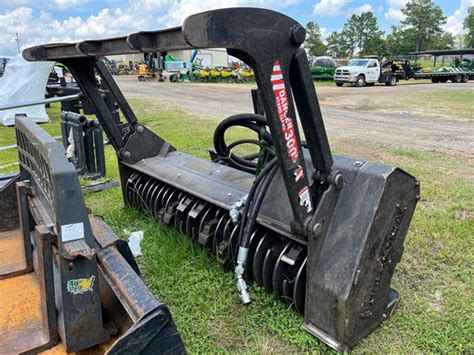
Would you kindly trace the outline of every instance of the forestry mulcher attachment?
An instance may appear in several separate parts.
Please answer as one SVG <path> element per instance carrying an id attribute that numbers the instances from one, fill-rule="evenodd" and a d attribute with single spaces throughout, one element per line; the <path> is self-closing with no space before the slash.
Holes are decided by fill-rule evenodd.
<path id="1" fill-rule="evenodd" d="M 251 279 L 304 315 L 304 328 L 332 347 L 341 350 L 350 349 L 392 314 L 399 300 L 399 294 L 390 287 L 391 278 L 403 252 L 403 244 L 419 195 L 419 185 L 416 179 L 400 169 L 360 160 L 332 155 L 330 149 L 306 54 L 300 46 L 305 39 L 305 29 L 289 17 L 269 10 L 245 8 L 234 8 L 205 12 L 188 17 L 180 27 L 157 31 L 138 32 L 124 37 L 67 44 L 42 45 L 24 51 L 25 59 L 32 61 L 52 60 L 61 62 L 69 68 L 80 86 L 85 98 L 94 110 L 118 156 L 123 196 L 126 204 L 147 211 L 158 220 L 179 230 L 215 254 L 224 268 L 234 268 L 238 292 L 243 304 L 252 301 L 245 282 Z M 224 119 L 216 129 L 211 162 L 178 151 L 169 143 L 140 124 L 100 57 L 114 54 L 161 52 L 196 48 L 226 48 L 229 54 L 242 60 L 253 69 L 258 87 L 251 92 L 256 113 L 243 113 Z M 126 122 L 117 126 L 97 86 L 97 76 L 114 98 Z M 225 140 L 225 130 L 235 126 L 245 127 L 258 134 L 258 139 L 246 139 L 230 143 Z M 234 148 L 245 143 L 258 144 L 259 153 L 239 156 Z M 299 117 L 306 141 L 301 142 L 296 112 Z"/>
<path id="2" fill-rule="evenodd" d="M 139 269 L 126 242 L 118 240 L 101 218 L 88 216 L 75 168 L 67 159 L 63 146 L 25 116 L 16 116 L 15 122 L 21 174 L 0 180 L 0 354 L 35 353 L 53 348 L 55 353 L 77 352 L 83 350 L 88 353 L 131 354 L 154 353 L 184 353 L 184 346 L 174 324 L 167 306 L 156 299 L 139 276 Z"/>

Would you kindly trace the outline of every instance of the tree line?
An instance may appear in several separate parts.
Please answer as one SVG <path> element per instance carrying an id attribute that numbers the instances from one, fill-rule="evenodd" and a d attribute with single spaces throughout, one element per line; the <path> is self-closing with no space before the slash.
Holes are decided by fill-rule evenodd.
<path id="1" fill-rule="evenodd" d="M 462 48 L 474 48 L 474 7 L 470 7 L 463 23 L 464 28 L 468 32 L 464 35 L 460 35 L 455 39 L 452 34 L 443 30 L 442 26 L 446 23 L 446 19 L 441 8 L 429 0 L 410 0 L 402 10 L 404 18 L 398 26 L 392 26 L 391 32 L 387 34 L 378 27 L 377 19 L 371 11 L 352 15 L 346 22 L 341 31 L 334 31 L 328 35 L 325 42 L 322 39 L 320 28 L 317 23 L 311 21 L 306 25 L 307 35 L 305 45 L 310 55 L 318 56 L 327 55 L 340 58 L 369 55 L 375 55 L 379 56 L 407 54 L 411 52 L 426 50 L 447 49 L 454 48 L 455 40 L 459 42 Z"/>

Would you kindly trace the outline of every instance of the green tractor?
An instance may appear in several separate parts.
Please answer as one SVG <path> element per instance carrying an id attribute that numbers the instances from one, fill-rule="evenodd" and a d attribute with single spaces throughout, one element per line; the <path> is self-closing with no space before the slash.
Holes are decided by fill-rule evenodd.
<path id="1" fill-rule="evenodd" d="M 170 55 L 166 55 L 164 65 L 166 71 L 171 73 L 169 77 L 169 82 L 176 82 L 180 83 L 184 81 L 190 79 L 190 72 L 192 71 L 193 65 L 190 61 L 184 61 L 181 59 L 174 58 Z"/>
<path id="2" fill-rule="evenodd" d="M 330 57 L 316 57 L 310 61 L 310 68 L 313 80 L 333 80 L 335 72 L 337 65 L 334 59 Z"/>
<path id="3" fill-rule="evenodd" d="M 455 67 L 460 69 L 465 72 L 468 72 L 469 74 L 470 80 L 474 80 L 474 58 L 467 58 L 465 57 L 461 60 L 459 60 L 455 61 Z"/>

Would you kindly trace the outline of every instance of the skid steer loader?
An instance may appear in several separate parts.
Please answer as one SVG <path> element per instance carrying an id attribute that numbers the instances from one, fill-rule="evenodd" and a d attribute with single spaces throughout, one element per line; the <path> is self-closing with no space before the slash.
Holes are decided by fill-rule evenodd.
<path id="1" fill-rule="evenodd" d="M 305 29 L 289 17 L 269 10 L 249 8 L 234 8 L 205 12 L 187 17 L 182 26 L 158 31 L 139 32 L 123 37 L 66 44 L 42 45 L 25 50 L 23 54 L 28 61 L 59 61 L 70 69 L 117 153 L 124 203 L 148 212 L 158 220 L 175 228 L 215 254 L 223 268 L 234 268 L 238 296 L 244 304 L 252 301 L 246 285 L 250 279 L 304 314 L 304 328 L 330 346 L 339 350 L 349 350 L 392 314 L 399 301 L 399 294 L 390 287 L 391 278 L 403 252 L 403 244 L 419 195 L 419 184 L 415 178 L 400 169 L 366 161 L 332 155 L 328 141 L 306 54 L 300 47 L 305 39 Z M 256 113 L 242 113 L 224 119 L 214 132 L 214 149 L 209 160 L 200 159 L 176 150 L 171 144 L 141 125 L 100 58 L 109 55 L 195 49 L 197 48 L 226 48 L 229 55 L 239 58 L 253 69 L 258 88 L 251 92 Z M 97 88 L 96 77 L 100 77 L 101 85 L 109 90 L 125 119 L 125 126 L 115 123 Z M 244 139 L 230 143 L 226 142 L 225 131 L 236 126 L 245 127 L 258 135 L 258 139 Z M 239 155 L 235 148 L 243 144 L 256 144 L 259 150 L 255 154 Z M 301 141 L 296 112 L 299 118 L 306 141 Z"/>
<path id="2" fill-rule="evenodd" d="M 55 353 L 77 352 L 83 350 L 89 353 L 128 354 L 151 353 L 184 353 L 184 347 L 167 306 L 159 302 L 152 294 L 139 276 L 139 269 L 127 244 L 116 237 L 100 217 L 89 218 L 74 166 L 66 159 L 64 147 L 25 116 L 16 116 L 15 121 L 20 167 L 20 174 L 0 181 L 0 354 L 35 353 L 50 349 Z"/>

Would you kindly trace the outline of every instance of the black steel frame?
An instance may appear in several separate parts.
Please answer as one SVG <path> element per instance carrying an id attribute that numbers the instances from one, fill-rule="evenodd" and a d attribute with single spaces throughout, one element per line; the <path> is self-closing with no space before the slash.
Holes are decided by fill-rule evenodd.
<path id="1" fill-rule="evenodd" d="M 92 179 L 95 179 L 106 175 L 106 170 L 103 137 L 103 129 L 97 120 L 92 120 L 78 113 L 61 111 L 61 126 L 62 140 L 65 150 L 70 145 L 69 140 L 71 133 L 75 146 L 75 153 L 73 162 L 79 175 L 84 175 Z"/>
<path id="2" fill-rule="evenodd" d="M 25 50 L 23 54 L 27 60 L 54 60 L 64 63 L 72 72 L 118 155 L 123 195 L 126 202 L 140 208 L 151 209 L 155 217 L 167 223 L 174 222 L 176 227 L 207 247 L 208 241 L 227 228 L 228 240 L 220 241 L 218 253 L 223 260 L 231 254 L 233 232 L 222 224 L 223 216 L 233 203 L 246 194 L 253 180 L 250 174 L 177 152 L 173 146 L 141 125 L 102 61 L 100 56 L 141 52 L 145 53 L 195 48 L 226 48 L 228 53 L 244 61 L 254 70 L 258 88 L 253 94 L 255 112 L 265 113 L 280 168 L 267 191 L 257 218 L 260 227 L 269 228 L 261 239 L 254 256 L 264 268 L 254 266 L 254 278 L 257 283 L 255 270 L 259 269 L 270 287 L 274 281 L 287 281 L 288 288 L 305 278 L 305 291 L 292 300 L 305 315 L 304 328 L 337 350 L 350 349 L 389 316 L 398 303 L 399 295 L 389 287 L 394 270 L 403 252 L 403 244 L 419 195 L 419 184 L 415 178 L 399 169 L 344 157 L 332 157 L 305 51 L 299 48 L 305 38 L 304 28 L 289 17 L 269 10 L 246 8 L 234 8 L 205 12 L 187 17 L 183 26 L 159 31 L 140 32 L 124 37 L 68 44 L 43 45 Z M 291 280 L 283 273 L 278 274 L 274 261 L 282 261 L 284 245 L 308 254 L 300 268 L 308 271 Z M 109 92 L 127 121 L 126 128 L 116 122 L 96 83 L 96 73 L 101 78 L 101 87 Z M 192 231 L 206 203 L 219 212 L 219 222 L 208 220 L 204 230 Z M 166 192 L 183 197 L 163 210 L 158 202 Z M 298 128 L 296 111 L 306 138 L 307 148 L 303 150 Z M 290 239 L 283 243 L 283 236 Z M 268 237 L 274 232 L 276 237 Z"/>
<path id="3" fill-rule="evenodd" d="M 248 8 L 209 11 L 188 17 L 183 26 L 159 31 L 138 32 L 125 37 L 68 44 L 43 45 L 25 50 L 24 57 L 28 60 L 53 60 L 62 62 L 71 70 L 87 100 L 91 105 L 120 158 L 126 161 L 131 162 L 159 154 L 164 148 L 171 149 L 160 137 L 153 136 L 148 146 L 152 148 L 132 157 L 132 152 L 126 150 L 128 136 L 123 136 L 115 123 L 96 85 L 95 73 L 99 74 L 105 87 L 109 90 L 130 126 L 130 133 L 134 132 L 138 124 L 136 117 L 121 93 L 100 57 L 107 55 L 145 52 L 154 52 L 196 48 L 226 48 L 230 54 L 244 61 L 253 68 L 277 154 L 294 217 L 293 232 L 305 237 L 310 218 L 314 212 L 314 204 L 309 193 L 309 178 L 306 173 L 293 96 L 308 144 L 313 166 L 323 174 L 330 174 L 333 161 L 317 98 L 311 77 L 305 51 L 299 48 L 305 38 L 305 31 L 303 27 L 287 16 L 268 10 Z"/>
<path id="4" fill-rule="evenodd" d="M 8 275 L 0 275 L 4 278 L 35 271 L 39 279 L 45 334 L 48 338 L 41 348 L 27 350 L 33 352 L 47 350 L 58 341 L 58 334 L 67 352 L 76 352 L 107 341 L 117 333 L 116 342 L 109 347 L 109 353 L 134 353 L 154 350 L 159 353 L 184 353 L 184 346 L 175 326 L 167 306 L 159 302 L 148 289 L 139 275 L 139 270 L 127 243 L 119 240 L 103 221 L 97 218 L 90 220 L 74 166 L 66 159 L 64 147 L 26 116 L 16 115 L 15 122 L 20 168 L 20 181 L 16 182 L 19 218 L 25 254 L 25 269 Z M 106 321 L 119 329 L 106 329 Z"/>

